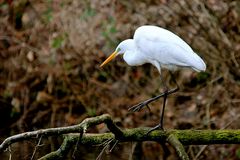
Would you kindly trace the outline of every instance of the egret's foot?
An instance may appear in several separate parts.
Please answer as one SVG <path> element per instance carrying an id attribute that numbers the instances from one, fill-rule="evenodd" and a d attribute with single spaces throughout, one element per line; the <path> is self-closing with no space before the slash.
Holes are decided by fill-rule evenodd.
<path id="1" fill-rule="evenodd" d="M 148 105 L 149 104 L 154 101 L 160 98 L 161 97 L 165 97 L 163 96 L 169 95 L 177 91 L 178 89 L 179 91 L 179 87 L 175 87 L 177 88 L 174 88 L 170 90 L 165 90 L 167 91 L 157 96 L 144 101 L 137 104 L 133 106 L 128 109 L 129 112 L 137 112 L 139 111 L 146 106 L 150 111 L 150 109 Z"/>
<path id="2" fill-rule="evenodd" d="M 157 130 L 163 130 L 164 132 L 164 130 L 161 124 L 159 124 L 149 130 L 147 133 L 147 135 L 151 133 L 152 131 Z"/>
<path id="3" fill-rule="evenodd" d="M 146 106 L 150 112 L 150 109 L 148 105 L 151 101 L 147 100 L 146 101 L 139 103 L 138 104 L 133 106 L 128 109 L 129 112 L 138 112 L 139 111 Z"/>

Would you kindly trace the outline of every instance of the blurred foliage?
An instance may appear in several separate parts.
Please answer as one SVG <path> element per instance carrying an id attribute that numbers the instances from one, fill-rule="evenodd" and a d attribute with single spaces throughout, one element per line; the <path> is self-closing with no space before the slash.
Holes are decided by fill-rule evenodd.
<path id="1" fill-rule="evenodd" d="M 64 36 L 60 35 L 59 35 L 55 37 L 54 37 L 52 41 L 51 46 L 56 49 L 60 48 L 63 44 L 65 39 Z"/>
<path id="2" fill-rule="evenodd" d="M 83 21 L 96 15 L 96 11 L 92 8 L 88 6 L 84 11 L 82 15 L 80 17 L 81 21 L 82 19 Z"/>
<path id="3" fill-rule="evenodd" d="M 95 0 L 75 1 L 65 0 L 59 1 L 55 0 L 41 1 L 20 0 L 16 1 L 0 1 L 0 118 L 0 133 L 2 138 L 21 132 L 42 128 L 72 125 L 78 123 L 87 117 L 107 113 L 111 114 L 122 127 L 127 128 L 142 126 L 153 126 L 159 121 L 159 111 L 162 100 L 151 104 L 151 113 L 145 110 L 138 113 L 129 114 L 127 108 L 154 95 L 159 94 L 163 89 L 160 83 L 158 71 L 149 64 L 137 67 L 130 67 L 119 57 L 101 70 L 98 66 L 115 48 L 118 43 L 124 39 L 131 38 L 136 28 L 145 24 L 152 24 L 167 28 L 181 37 L 202 57 L 207 64 L 207 71 L 203 73 L 197 73 L 187 69 L 174 72 L 181 90 L 177 93 L 169 97 L 165 117 L 165 128 L 178 128 L 183 129 L 187 128 L 202 129 L 240 128 L 239 120 L 240 86 L 240 4 L 239 0 L 209 0 L 205 1 L 195 0 L 190 1 L 186 0 L 152 0 L 130 1 Z M 239 158 L 238 150 L 239 146 L 233 145 L 208 146 L 197 159 L 234 159 Z M 151 143 L 142 143 L 142 157 L 146 159 L 155 159 L 163 149 L 159 144 Z M 31 155 L 33 146 L 26 144 L 22 147 L 17 146 L 11 150 L 16 150 L 13 155 L 15 159 L 24 159 L 26 155 Z M 122 147 L 120 152 L 110 154 L 116 159 L 127 159 L 131 152 L 128 147 Z M 202 146 L 189 146 L 188 150 L 192 160 L 200 151 Z M 44 153 L 59 146 L 45 140 L 43 143 L 52 145 L 41 150 L 36 157 L 40 157 Z M 170 88 L 174 87 L 167 71 L 163 70 L 163 75 Z M 99 132 L 107 131 L 105 126 L 98 126 L 90 131 Z M 170 147 L 168 156 L 177 158 L 173 151 Z M 8 157 L 4 154 L 3 159 Z"/>

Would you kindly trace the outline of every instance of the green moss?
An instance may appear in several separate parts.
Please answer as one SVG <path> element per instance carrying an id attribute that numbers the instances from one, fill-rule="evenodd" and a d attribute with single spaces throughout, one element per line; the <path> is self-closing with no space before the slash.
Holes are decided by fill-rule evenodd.
<path id="1" fill-rule="evenodd" d="M 240 148 L 238 148 L 235 153 L 237 158 L 240 159 Z"/>

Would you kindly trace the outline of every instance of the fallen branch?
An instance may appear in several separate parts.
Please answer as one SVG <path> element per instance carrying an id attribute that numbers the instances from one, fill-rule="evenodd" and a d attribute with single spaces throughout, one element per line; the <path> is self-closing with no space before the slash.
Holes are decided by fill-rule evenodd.
<path id="1" fill-rule="evenodd" d="M 164 143 L 168 142 L 175 148 L 178 154 L 181 159 L 188 159 L 188 157 L 182 145 L 193 145 L 216 144 L 240 144 L 240 130 L 172 130 L 164 131 L 158 130 L 154 131 L 146 136 L 146 134 L 150 128 L 136 128 L 132 129 L 127 129 L 123 131 L 123 136 L 120 142 L 131 142 L 135 141 L 139 142 L 144 141 L 155 141 L 160 143 Z M 80 144 L 85 145 L 98 145 L 103 143 L 110 139 L 114 139 L 115 135 L 111 133 L 93 134 L 90 133 L 83 135 Z M 79 137 L 79 134 L 70 134 L 66 135 L 63 143 L 60 148 L 64 148 L 63 152 L 67 154 L 70 150 L 76 143 Z M 56 151 L 48 154 L 41 158 L 41 160 L 50 159 L 56 159 L 61 158 L 60 154 L 62 157 L 63 153 L 58 153 L 63 149 L 59 149 Z M 65 147 L 67 143 L 68 147 Z"/>
<path id="2" fill-rule="evenodd" d="M 123 136 L 120 142 L 130 142 L 155 141 L 161 143 L 165 143 L 170 135 L 174 135 L 183 145 L 195 145 L 216 144 L 240 144 L 240 130 L 167 130 L 165 131 L 157 130 L 147 135 L 146 134 L 150 128 L 132 128 L 134 129 L 129 129 L 123 130 Z M 110 133 L 95 134 L 89 133 L 85 133 L 87 134 L 84 134 L 81 140 L 80 144 L 87 145 L 98 145 L 103 143 L 107 140 L 109 139 L 113 139 L 115 137 L 114 134 Z M 70 139 L 76 139 L 72 141 L 76 141 L 79 136 L 79 134 L 67 134 L 69 135 L 65 135 Z"/>
<path id="3" fill-rule="evenodd" d="M 122 130 L 117 127 L 109 115 L 105 114 L 100 116 L 85 119 L 83 122 L 77 125 L 66 127 L 52 128 L 23 133 L 16 135 L 10 137 L 4 140 L 0 146 L 0 152 L 7 148 L 13 143 L 21 141 L 32 138 L 36 138 L 53 136 L 64 135 L 64 141 L 61 146 L 58 150 L 50 153 L 40 159 L 56 159 L 61 158 L 67 155 L 74 145 L 78 144 L 87 145 L 96 145 L 103 144 L 107 141 L 111 139 L 115 139 L 119 142 L 130 142 L 155 141 L 161 143 L 165 143 L 167 142 L 174 146 L 178 154 L 181 159 L 188 159 L 186 154 L 182 145 L 194 145 L 217 144 L 240 144 L 240 130 L 165 130 L 167 131 L 160 130 L 156 130 L 147 135 L 149 128 L 137 128 Z M 86 132 L 89 127 L 97 125 L 102 123 L 105 123 L 109 129 L 110 133 L 92 134 Z"/>

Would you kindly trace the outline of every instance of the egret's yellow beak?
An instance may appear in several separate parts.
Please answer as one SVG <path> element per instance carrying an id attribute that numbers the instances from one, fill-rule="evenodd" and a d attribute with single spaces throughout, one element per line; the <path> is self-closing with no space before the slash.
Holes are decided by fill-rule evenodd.
<path id="1" fill-rule="evenodd" d="M 116 51 L 112 53 L 100 66 L 101 67 L 102 67 L 116 57 L 118 52 Z"/>

